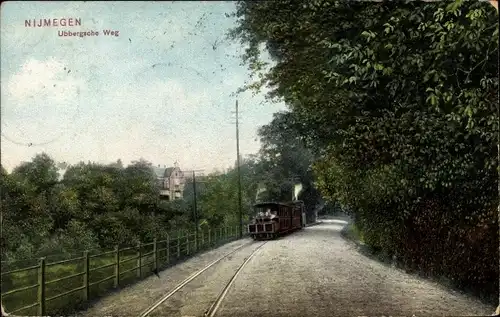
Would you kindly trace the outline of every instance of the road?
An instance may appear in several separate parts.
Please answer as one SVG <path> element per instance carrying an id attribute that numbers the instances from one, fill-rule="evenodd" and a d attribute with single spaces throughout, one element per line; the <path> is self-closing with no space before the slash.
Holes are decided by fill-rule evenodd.
<path id="1" fill-rule="evenodd" d="M 436 316 L 453 315 L 490 315 L 495 309 L 463 294 L 448 290 L 431 281 L 409 275 L 398 269 L 382 264 L 359 253 L 353 244 L 343 239 L 339 233 L 346 222 L 338 220 L 324 220 L 323 224 L 311 227 L 265 244 L 250 260 L 235 280 L 220 307 L 217 316 L 298 316 L 347 316 L 376 315 Z M 250 241 L 245 239 L 231 243 L 162 272 L 160 278 L 152 277 L 118 293 L 108 296 L 79 316 L 130 315 L 137 316 L 187 277 L 222 255 Z M 158 307 L 150 316 L 201 316 L 229 280 L 236 269 L 261 243 L 256 242 L 248 244 L 195 279 L 178 293 Z"/>

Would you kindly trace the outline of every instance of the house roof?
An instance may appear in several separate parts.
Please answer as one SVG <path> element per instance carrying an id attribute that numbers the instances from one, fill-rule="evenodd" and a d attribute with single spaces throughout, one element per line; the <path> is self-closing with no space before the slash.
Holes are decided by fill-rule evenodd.
<path id="1" fill-rule="evenodd" d="M 153 170 L 157 177 L 160 177 L 158 178 L 164 177 L 165 172 L 165 168 L 156 167 L 152 167 Z"/>
<path id="2" fill-rule="evenodd" d="M 174 169 L 174 167 L 169 167 L 165 169 L 165 177 L 170 177 L 172 173 L 172 172 Z"/>
<path id="3" fill-rule="evenodd" d="M 153 170 L 158 178 L 169 177 L 170 177 L 175 168 L 176 167 L 161 168 L 163 167 L 152 167 Z"/>

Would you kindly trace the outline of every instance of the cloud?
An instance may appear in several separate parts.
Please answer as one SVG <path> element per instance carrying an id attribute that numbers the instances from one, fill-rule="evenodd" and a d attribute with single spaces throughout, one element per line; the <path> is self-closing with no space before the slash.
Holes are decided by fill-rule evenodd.
<path id="1" fill-rule="evenodd" d="M 4 136 L 13 142 L 24 144 L 30 143 L 37 144 L 48 142 L 61 136 L 64 131 L 68 129 L 79 108 L 79 94 L 86 89 L 83 81 L 73 76 L 65 62 L 51 58 L 43 61 L 31 58 L 20 66 L 19 71 L 7 78 L 7 83 L 2 86 L 2 131 Z"/>
<path id="2" fill-rule="evenodd" d="M 58 105 L 63 104 L 69 100 L 73 100 L 79 92 L 83 83 L 68 73 L 72 72 L 63 62 L 52 59 L 41 61 L 31 58 L 22 65 L 20 71 L 12 76 L 6 86 L 7 90 L 7 94 L 17 101 L 16 106 L 24 106 L 27 101 L 32 98 L 43 99 Z"/>
<path id="3" fill-rule="evenodd" d="M 107 95 L 103 96 L 102 101 L 104 107 L 108 106 L 115 109 L 127 117 L 134 120 L 149 120 L 153 121 L 159 116 L 162 118 L 168 118 L 172 116 L 185 116 L 194 114 L 201 108 L 211 104 L 213 101 L 213 97 L 207 90 L 202 88 L 194 89 L 188 89 L 179 81 L 171 79 L 165 80 L 158 80 L 151 82 L 144 81 L 122 86 L 112 90 Z M 149 117 L 145 117 L 146 113 Z"/>

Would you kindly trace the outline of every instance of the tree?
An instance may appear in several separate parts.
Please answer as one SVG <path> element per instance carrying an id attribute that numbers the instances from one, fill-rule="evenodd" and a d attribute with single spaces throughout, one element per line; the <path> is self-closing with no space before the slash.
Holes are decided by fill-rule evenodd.
<path id="1" fill-rule="evenodd" d="M 280 112 L 275 114 L 273 120 L 268 124 L 261 127 L 258 132 L 261 139 L 260 161 L 262 174 L 262 181 L 265 187 L 268 188 L 268 196 L 271 200 L 286 201 L 291 201 L 295 183 L 302 183 L 303 189 L 299 194 L 298 198 L 304 201 L 306 207 L 307 215 L 309 221 L 314 221 L 314 213 L 316 206 L 320 200 L 320 196 L 313 183 L 314 179 L 311 166 L 314 161 L 314 155 L 307 145 L 305 138 L 303 136 L 303 127 L 296 113 L 292 112 Z"/>
<path id="2" fill-rule="evenodd" d="M 157 181 L 156 176 L 151 168 L 152 164 L 143 160 L 137 162 L 136 160 L 123 171 L 125 185 L 123 184 L 124 193 L 123 200 L 128 201 L 127 205 L 135 206 L 142 213 L 149 213 L 153 207 L 157 202 L 159 195 L 159 189 L 157 185 Z"/>
<path id="3" fill-rule="evenodd" d="M 5 249 L 2 253 L 2 258 L 14 257 L 13 252 L 16 249 L 17 257 L 24 258 L 34 256 L 34 251 L 42 245 L 45 239 L 49 236 L 53 226 L 53 219 L 51 215 L 49 196 L 53 188 L 57 183 L 58 175 L 55 163 L 47 154 L 42 154 L 34 157 L 32 162 L 26 162 L 15 168 L 10 175 L 2 168 L 1 190 L 2 194 L 3 225 L 5 244 Z"/>
<path id="4" fill-rule="evenodd" d="M 238 1 L 237 8 L 238 26 L 229 34 L 248 46 L 244 60 L 258 80 L 243 89 L 258 89 L 266 85 L 270 88 L 269 98 L 283 99 L 302 125 L 302 136 L 306 143 L 319 157 L 314 167 L 317 185 L 325 198 L 332 202 L 339 201 L 353 212 L 369 244 L 390 253 L 395 251 L 404 255 L 409 263 L 423 269 L 447 274 L 460 281 L 485 286 L 489 278 L 498 274 L 498 267 L 489 265 L 483 260 L 496 253 L 497 243 L 495 207 L 497 201 L 496 158 L 496 133 L 499 119 L 496 113 L 498 82 L 498 43 L 490 39 L 498 37 L 497 14 L 489 5 L 481 2 L 371 2 L 313 1 L 302 3 L 284 0 L 267 2 Z M 483 228 L 487 224 L 490 239 L 484 238 L 480 252 L 472 252 L 473 241 L 468 237 L 476 226 Z M 263 42 L 274 63 L 268 72 L 260 53 Z M 444 254 L 460 265 L 453 269 L 440 261 Z M 483 274 L 474 275 L 476 263 L 482 263 Z M 435 246 L 435 240 L 446 241 L 443 246 Z M 487 288 L 498 288 L 490 283 Z"/>

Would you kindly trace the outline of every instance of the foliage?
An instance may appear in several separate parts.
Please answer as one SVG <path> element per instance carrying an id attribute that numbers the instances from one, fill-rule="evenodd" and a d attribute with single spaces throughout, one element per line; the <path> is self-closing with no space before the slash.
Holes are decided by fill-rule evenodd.
<path id="1" fill-rule="evenodd" d="M 367 243 L 385 252 L 394 252 L 412 266 L 432 274 L 445 274 L 464 284 L 486 289 L 492 294 L 498 291 L 497 223 L 493 207 L 498 203 L 496 171 L 496 144 L 499 118 L 496 109 L 498 102 L 498 24 L 495 9 L 483 2 L 383 2 L 310 1 L 306 3 L 282 0 L 264 2 L 238 1 L 236 15 L 239 24 L 229 35 L 248 46 L 243 58 L 257 81 L 243 88 L 258 90 L 267 85 L 271 89 L 267 97 L 281 99 L 287 103 L 296 122 L 296 129 L 309 149 L 318 157 L 313 168 L 317 186 L 324 198 L 333 203 L 337 201 L 350 210 Z M 272 66 L 260 56 L 263 43 L 274 62 Z"/>
<path id="2" fill-rule="evenodd" d="M 299 194 L 298 199 L 303 200 L 305 204 L 308 221 L 314 221 L 314 213 L 317 205 L 321 199 L 320 195 L 314 186 L 314 177 L 311 167 L 315 157 L 314 153 L 306 147 L 306 140 L 301 132 L 302 126 L 300 119 L 294 112 L 277 112 L 274 116 L 272 121 L 268 124 L 261 127 L 258 132 L 262 146 L 259 152 L 261 173 L 261 182 L 267 189 L 267 195 L 264 196 L 265 200 L 291 201 L 295 184 L 302 184 L 302 190 Z"/>
<path id="3" fill-rule="evenodd" d="M 44 153 L 36 156 L 31 162 L 26 162 L 15 168 L 10 174 L 2 168 L 1 193 L 3 216 L 3 237 L 2 260 L 12 261 L 49 255 L 54 253 L 69 254 L 87 249 L 106 248 L 118 244 L 127 244 L 164 237 L 171 227 L 184 228 L 191 226 L 185 214 L 190 212 L 190 208 L 171 202 L 160 202 L 156 179 L 149 163 L 143 160 L 136 161 L 124 168 L 119 160 L 115 164 L 105 165 L 80 163 L 68 166 L 63 177 L 60 181 L 56 162 Z"/>
<path id="4" fill-rule="evenodd" d="M 200 208 L 206 222 L 206 225 L 211 226 L 222 223 L 226 225 L 235 225 L 239 224 L 238 176 L 238 169 L 234 168 L 225 173 L 214 173 L 208 176 L 205 180 L 205 188 L 200 201 Z M 252 209 L 256 188 L 256 184 L 254 180 L 254 166 L 255 162 L 248 158 L 240 163 L 241 184 L 242 216 L 245 224 L 252 213 Z"/>
<path id="5" fill-rule="evenodd" d="M 156 177 L 149 162 L 141 159 L 125 167 L 120 161 L 107 165 L 81 162 L 75 165 L 59 164 L 43 153 L 17 167 L 10 174 L 2 168 L 1 189 L 2 207 L 4 211 L 2 259 L 10 262 L 55 254 L 68 255 L 87 249 L 101 249 L 116 245 L 135 244 L 140 241 L 165 238 L 168 231 L 173 230 L 194 229 L 194 195 L 192 179 L 188 178 L 184 188 L 184 200 L 166 201 L 160 200 Z M 284 123 L 279 126 L 273 121 L 270 125 L 263 127 L 261 134 L 266 145 L 260 155 L 244 159 L 240 167 L 241 176 L 243 221 L 247 222 L 253 214 L 252 206 L 255 202 L 255 195 L 259 184 L 264 180 L 269 188 L 280 188 L 280 182 L 287 184 L 286 177 L 295 173 L 301 175 L 304 182 L 310 182 L 311 174 L 309 170 L 310 157 L 292 145 L 288 132 L 281 134 L 281 127 L 287 127 Z M 197 177 L 196 192 L 196 207 L 199 228 L 216 227 L 223 225 L 234 226 L 239 225 L 238 191 L 238 169 L 234 168 L 224 173 L 215 173 L 205 177 Z M 58 169 L 61 165 L 67 170 L 60 179 Z M 286 198 L 291 196 L 291 189 L 286 187 Z M 277 159 L 282 154 L 283 160 Z"/>

